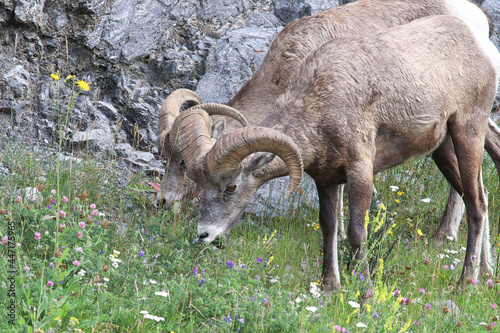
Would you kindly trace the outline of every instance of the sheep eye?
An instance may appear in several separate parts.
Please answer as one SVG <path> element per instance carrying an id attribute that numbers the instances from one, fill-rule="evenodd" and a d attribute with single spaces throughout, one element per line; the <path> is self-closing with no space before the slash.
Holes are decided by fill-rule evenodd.
<path id="1" fill-rule="evenodd" d="M 184 173 L 186 170 L 186 166 L 184 162 L 184 160 L 181 160 L 179 165 L 180 167 L 181 172 Z"/>
<path id="2" fill-rule="evenodd" d="M 236 188 L 236 185 L 229 185 L 228 187 L 227 185 L 226 192 L 234 192 Z"/>

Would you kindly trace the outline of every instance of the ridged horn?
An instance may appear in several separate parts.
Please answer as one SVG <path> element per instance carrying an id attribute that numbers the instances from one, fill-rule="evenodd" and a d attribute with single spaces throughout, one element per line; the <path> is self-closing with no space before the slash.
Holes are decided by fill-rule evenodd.
<path id="1" fill-rule="evenodd" d="M 242 126 L 247 126 L 247 122 L 244 116 L 237 110 L 233 108 L 223 104 L 213 103 L 204 103 L 192 107 L 181 114 L 182 115 L 189 112 L 193 109 L 201 109 L 205 111 L 211 116 L 218 115 L 231 117 L 233 118 L 242 124 Z M 170 131 L 169 141 L 173 143 L 177 140 L 179 130 L 179 126 L 183 118 L 181 117 L 177 117 L 174 122 Z"/>
<path id="2" fill-rule="evenodd" d="M 162 105 L 159 115 L 159 126 L 158 147 L 161 152 L 163 150 L 164 142 L 166 137 L 170 131 L 176 118 L 177 118 L 180 113 L 180 109 L 185 102 L 191 101 L 201 105 L 202 102 L 201 97 L 191 90 L 187 89 L 178 89 L 173 92 L 167 97 L 165 101 Z"/>
<path id="3" fill-rule="evenodd" d="M 190 179 L 198 181 L 203 181 L 204 174 L 201 171 L 201 167 L 204 156 L 209 152 L 213 145 L 211 128 L 212 124 L 209 114 L 202 109 L 195 108 L 191 108 L 179 115 L 175 122 L 170 137 L 173 137 L 172 132 L 176 131 L 175 135 L 178 140 L 182 157 L 185 163 L 187 170 L 187 174 Z"/>
<path id="4" fill-rule="evenodd" d="M 288 169 L 290 177 L 290 184 L 285 195 L 286 199 L 297 190 L 301 183 L 303 175 L 303 164 L 299 149 L 290 137 L 279 131 L 269 128 L 252 126 L 233 131 L 222 136 L 214 145 L 203 160 L 203 171 L 206 177 L 213 177 L 217 178 L 227 172 L 235 170 L 239 167 L 242 160 L 249 155 L 256 152 L 269 152 L 273 153 L 282 159 Z"/>

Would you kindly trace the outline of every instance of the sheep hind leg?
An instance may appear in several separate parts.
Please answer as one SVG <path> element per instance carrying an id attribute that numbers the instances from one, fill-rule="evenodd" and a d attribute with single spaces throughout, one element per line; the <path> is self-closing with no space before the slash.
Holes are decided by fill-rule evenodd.
<path id="1" fill-rule="evenodd" d="M 458 230 L 464 214 L 465 212 L 465 205 L 461 196 L 451 185 L 448 199 L 446 207 L 439 227 L 435 234 L 432 238 L 433 245 L 439 248 L 445 245 L 447 238 L 451 236 L 455 241 L 457 238 Z"/>
<path id="2" fill-rule="evenodd" d="M 486 135 L 485 148 L 495 165 L 500 180 L 500 130 L 490 117 L 488 121 L 488 131 Z M 498 223 L 498 227 L 496 235 L 500 235 L 500 217 Z M 497 252 L 499 251 L 497 248 Z"/>
<path id="3" fill-rule="evenodd" d="M 352 249 L 356 258 L 361 265 L 359 273 L 363 275 L 368 287 L 367 293 L 373 294 L 373 287 L 371 282 L 368 262 L 367 257 L 367 230 L 365 226 L 365 221 L 371 204 L 373 185 L 373 166 L 370 158 L 363 161 L 357 161 L 351 164 L 347 171 L 347 187 L 350 209 L 350 218 L 348 230 L 348 238 Z"/>
<path id="4" fill-rule="evenodd" d="M 448 180 L 455 188 L 459 194 L 462 194 L 466 205 L 468 229 L 468 233 L 467 246 L 463 269 L 460 281 L 464 282 L 466 278 L 477 278 L 479 271 L 479 265 L 476 264 L 481 261 L 481 255 L 486 246 L 482 244 L 489 235 L 484 235 L 485 226 L 488 222 L 487 213 L 487 199 L 483 190 L 482 177 L 481 173 L 482 155 L 484 148 L 484 137 L 481 132 L 471 132 L 480 126 L 458 126 L 459 122 L 451 122 L 448 127 L 452 140 L 447 139 L 434 153 L 433 158 L 437 165 Z M 485 256 L 483 260 L 489 261 L 489 256 Z M 457 176 L 457 169 L 460 171 Z M 454 155 L 452 147 L 454 148 Z"/>
<path id="5" fill-rule="evenodd" d="M 338 195 L 342 195 L 342 185 L 332 184 L 328 184 L 316 182 L 319 199 L 320 208 L 319 215 L 319 220 L 323 235 L 323 250 L 324 254 L 323 263 L 323 268 L 322 287 L 326 292 L 330 292 L 334 290 L 341 290 L 338 257 L 338 247 L 337 243 L 338 237 L 338 231 L 337 206 L 339 198 Z"/>

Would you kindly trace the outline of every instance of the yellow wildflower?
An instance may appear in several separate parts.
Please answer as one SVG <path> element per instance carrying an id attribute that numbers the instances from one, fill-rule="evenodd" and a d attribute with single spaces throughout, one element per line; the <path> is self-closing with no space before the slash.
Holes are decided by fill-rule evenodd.
<path id="1" fill-rule="evenodd" d="M 313 229 L 315 230 L 319 229 L 320 225 L 316 223 L 315 225 L 314 223 Z"/>
<path id="2" fill-rule="evenodd" d="M 397 203 L 400 203 L 400 200 L 399 199 L 395 199 L 396 204 Z"/>
<path id="3" fill-rule="evenodd" d="M 73 75 L 68 75 L 65 80 L 65 81 L 68 80 L 73 79 Z"/>
<path id="4" fill-rule="evenodd" d="M 79 324 L 79 323 L 78 319 L 74 317 L 70 317 L 70 325 L 72 325 Z"/>
<path id="5" fill-rule="evenodd" d="M 58 74 L 52 73 L 50 75 L 53 80 L 58 81 L 60 79 Z"/>
<path id="6" fill-rule="evenodd" d="M 404 192 L 403 191 L 399 191 L 396 193 L 400 196 L 404 194 Z"/>
<path id="7" fill-rule="evenodd" d="M 390 230 L 386 233 L 390 236 L 393 236 L 393 232 Z"/>
<path id="8" fill-rule="evenodd" d="M 90 90 L 89 83 L 87 83 L 87 82 L 83 80 L 80 80 L 75 83 L 78 85 L 79 89 L 84 91 L 88 91 Z"/>
<path id="9" fill-rule="evenodd" d="M 417 229 L 417 234 L 418 236 L 422 236 L 423 234 L 421 230 L 419 229 Z"/>
<path id="10" fill-rule="evenodd" d="M 404 326 L 398 333 L 402 333 L 406 331 L 410 326 L 411 322 L 411 319 L 409 319 Z"/>
<path id="11" fill-rule="evenodd" d="M 366 233 L 367 230 L 367 227 L 370 221 L 369 218 L 369 212 L 367 209 L 365 217 L 364 229 Z"/>

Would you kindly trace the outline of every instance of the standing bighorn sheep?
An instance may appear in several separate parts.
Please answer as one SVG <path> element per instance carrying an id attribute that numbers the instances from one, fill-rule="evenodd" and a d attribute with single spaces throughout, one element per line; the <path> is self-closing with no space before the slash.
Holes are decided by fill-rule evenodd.
<path id="1" fill-rule="evenodd" d="M 357 2 L 323 11 L 315 15 L 297 20 L 289 24 L 275 36 L 263 62 L 255 75 L 243 87 L 228 104 L 242 112 L 251 124 L 257 124 L 271 113 L 277 97 L 289 87 L 292 78 L 304 57 L 329 39 L 346 36 L 362 36 L 372 34 L 392 26 L 404 24 L 419 18 L 439 14 L 451 14 L 473 23 L 485 34 L 494 30 L 488 26 L 488 20 L 479 7 L 465 0 L 358 0 Z M 159 130 L 159 148 L 168 159 L 161 191 L 158 196 L 160 202 L 168 207 L 176 201 L 192 196 L 195 191 L 195 185 L 185 176 L 185 165 L 180 156 L 180 152 L 177 146 L 166 139 L 183 103 L 189 101 L 201 103 L 201 98 L 193 92 L 183 89 L 171 94 L 162 107 L 160 113 Z M 453 189 L 438 234 L 440 241 L 447 235 L 456 235 L 463 208 L 462 200 Z M 493 132 L 499 129 L 490 121 L 490 132 L 487 136 L 486 148 L 500 170 L 500 135 Z M 236 122 L 230 120 L 228 124 L 229 130 L 237 128 Z M 221 132 L 221 123 L 216 121 L 217 135 Z"/>
<path id="2" fill-rule="evenodd" d="M 370 206 L 374 174 L 431 152 L 434 160 L 447 179 L 462 196 L 466 204 L 468 224 L 468 240 L 461 280 L 467 277 L 476 277 L 487 213 L 487 201 L 483 192 L 481 165 L 489 114 L 496 92 L 500 71 L 500 54 L 488 38 L 475 27 L 454 16 L 433 16 L 395 27 L 371 36 L 332 39 L 307 55 L 298 68 L 290 86 L 274 105 L 275 110 L 257 127 L 247 127 L 227 133 L 214 143 L 211 139 L 210 117 L 202 109 L 194 107 L 182 114 L 174 127 L 189 176 L 200 188 L 198 234 L 199 242 L 210 242 L 219 236 L 227 236 L 260 185 L 271 179 L 289 174 L 291 179 L 287 194 L 293 193 L 300 184 L 304 170 L 316 181 L 320 205 L 319 218 L 324 240 L 323 287 L 327 290 L 340 288 L 337 248 L 337 213 L 335 208 L 339 184 L 347 183 L 350 208 L 349 240 L 366 277 L 370 277 L 366 256 L 366 231 L 364 227 L 365 216 Z"/>

